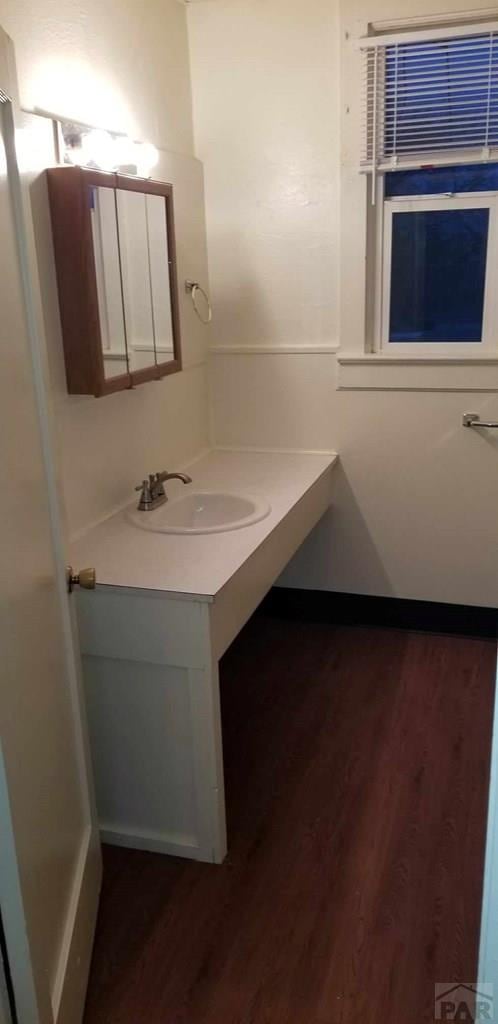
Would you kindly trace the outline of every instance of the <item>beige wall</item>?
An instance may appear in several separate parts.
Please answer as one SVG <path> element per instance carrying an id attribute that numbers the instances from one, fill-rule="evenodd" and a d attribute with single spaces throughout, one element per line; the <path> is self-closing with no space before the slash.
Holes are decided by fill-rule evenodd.
<path id="1" fill-rule="evenodd" d="M 41 170 L 55 162 L 49 119 L 28 116 L 25 126 L 32 169 L 32 203 L 53 394 L 59 462 L 70 536 L 75 534 L 133 497 L 133 488 L 147 473 L 164 468 L 177 468 L 209 444 L 206 364 L 207 333 L 193 313 L 190 300 L 181 287 L 186 277 L 207 281 L 202 165 L 193 157 L 188 50 L 184 8 L 175 0 L 114 0 L 76 4 L 70 0 L 37 0 L 36 4 L 19 0 L 0 0 L 0 22 L 13 39 L 16 48 L 21 101 L 26 108 L 41 108 L 89 123 L 126 131 L 161 147 L 160 161 L 153 174 L 174 184 L 174 192 L 184 372 L 121 394 L 99 399 L 67 396 L 66 389 L 46 185 Z"/>
<path id="2" fill-rule="evenodd" d="M 340 208 L 340 106 L 339 39 L 339 3 L 335 0 L 208 0 L 188 7 L 196 151 L 205 164 L 209 260 L 216 316 L 212 378 L 214 428 L 217 444 L 337 449 L 341 457 L 333 508 L 285 573 L 282 581 L 288 585 L 442 601 L 496 605 L 498 593 L 498 445 L 495 435 L 479 436 L 460 427 L 462 413 L 468 408 L 498 419 L 498 395 L 385 391 L 338 391 L 335 353 L 313 351 L 339 337 L 340 216 L 347 234 L 349 210 Z M 470 0 L 424 0 L 420 2 L 349 0 L 343 7 L 349 19 L 378 19 L 477 8 Z M 302 351 L 282 351 L 285 345 L 301 347 Z"/>

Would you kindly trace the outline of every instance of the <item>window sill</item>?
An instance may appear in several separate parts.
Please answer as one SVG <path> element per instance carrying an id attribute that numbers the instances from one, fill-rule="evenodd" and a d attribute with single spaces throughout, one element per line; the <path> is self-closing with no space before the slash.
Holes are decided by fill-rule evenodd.
<path id="1" fill-rule="evenodd" d="M 443 356 L 422 354 L 418 356 L 390 355 L 382 353 L 339 353 L 337 358 L 339 367 L 338 390 L 376 390 L 437 391 L 498 392 L 498 352 L 479 356 Z"/>

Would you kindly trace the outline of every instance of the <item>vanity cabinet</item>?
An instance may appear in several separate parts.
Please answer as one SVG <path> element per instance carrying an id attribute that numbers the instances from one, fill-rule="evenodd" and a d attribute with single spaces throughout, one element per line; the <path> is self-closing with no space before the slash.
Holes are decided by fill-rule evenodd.
<path id="1" fill-rule="evenodd" d="M 327 454 L 211 451 L 189 466 L 196 488 L 225 494 L 258 495 L 270 504 L 269 515 L 248 527 L 212 534 L 189 535 L 156 533 L 133 526 L 127 509 L 80 536 L 70 551 L 72 564 L 96 564 L 99 582 L 95 591 L 80 589 L 76 595 L 86 703 L 101 837 L 104 842 L 219 863 L 227 853 L 219 681 L 219 661 L 304 540 L 331 505 L 334 454 Z M 170 497 L 176 498 L 173 480 Z"/>
<path id="2" fill-rule="evenodd" d="M 58 167 L 47 170 L 55 258 L 68 393 L 101 397 L 181 370 L 180 335 L 172 186 L 164 183 L 79 167 Z"/>

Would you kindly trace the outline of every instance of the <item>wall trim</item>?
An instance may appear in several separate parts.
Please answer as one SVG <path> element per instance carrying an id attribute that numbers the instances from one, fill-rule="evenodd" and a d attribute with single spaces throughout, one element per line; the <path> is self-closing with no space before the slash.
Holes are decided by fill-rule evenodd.
<path id="1" fill-rule="evenodd" d="M 287 355 L 298 354 L 308 354 L 306 355 L 337 353 L 339 350 L 339 343 L 321 344 L 310 344 L 303 343 L 292 345 L 279 345 L 275 344 L 265 345 L 250 344 L 238 345 L 215 345 L 210 347 L 210 353 L 219 354 L 236 354 L 240 355 L 249 354 L 260 355 L 283 354 Z"/>
<path id="2" fill-rule="evenodd" d="M 363 355 L 354 353 L 338 355 L 338 390 L 386 390 L 440 392 L 446 391 L 461 392 L 486 392 L 493 393 L 498 391 L 498 358 L 494 356 L 447 358 L 426 356 L 414 357 L 390 356 L 379 354 Z"/>
<path id="3" fill-rule="evenodd" d="M 424 354 L 410 356 L 399 353 L 395 355 L 386 353 L 341 353 L 338 357 L 339 365 L 367 365 L 371 366 L 390 365 L 419 366 L 449 365 L 453 366 L 470 365 L 474 366 L 485 365 L 498 365 L 498 354 L 457 356 Z"/>
<path id="4" fill-rule="evenodd" d="M 457 605 L 396 598 L 279 587 L 273 587 L 260 605 L 257 613 L 295 620 L 311 621 L 331 624 L 399 629 L 421 632 L 450 634 L 489 639 L 498 639 L 498 608 Z"/>

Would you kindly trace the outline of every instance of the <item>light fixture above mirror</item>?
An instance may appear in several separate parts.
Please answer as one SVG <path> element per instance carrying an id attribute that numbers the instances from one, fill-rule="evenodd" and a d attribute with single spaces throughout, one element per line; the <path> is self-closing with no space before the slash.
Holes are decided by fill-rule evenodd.
<path id="1" fill-rule="evenodd" d="M 61 163 L 74 164 L 98 170 L 114 171 L 146 178 L 150 177 L 152 170 L 157 163 L 159 155 L 157 149 L 150 143 L 136 141 L 125 135 L 83 125 L 79 123 L 64 121 L 57 122 Z"/>

